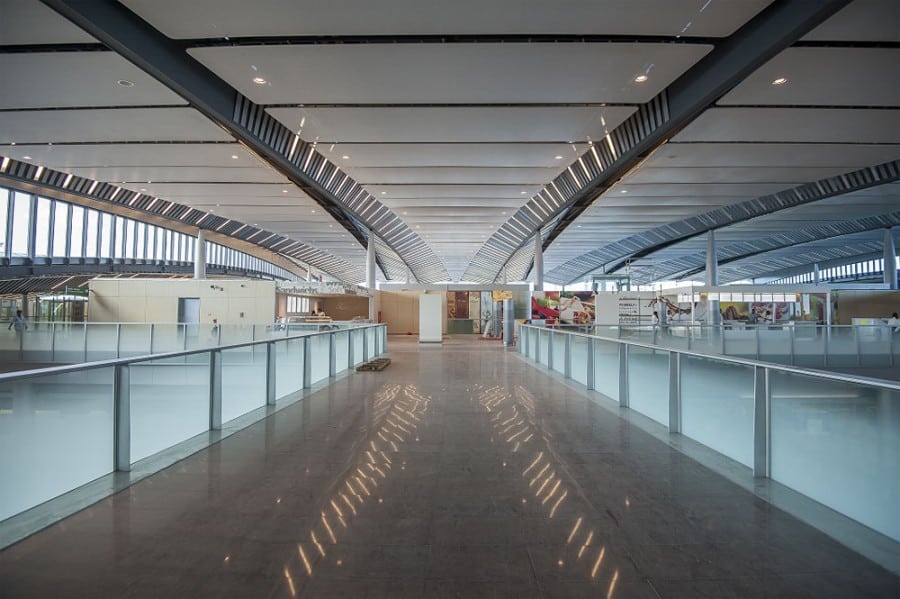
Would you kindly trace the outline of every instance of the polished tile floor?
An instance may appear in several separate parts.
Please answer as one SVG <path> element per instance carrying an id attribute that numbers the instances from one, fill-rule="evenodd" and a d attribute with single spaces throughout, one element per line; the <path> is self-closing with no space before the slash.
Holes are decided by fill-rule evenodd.
<path id="1" fill-rule="evenodd" d="M 422 346 L 404 338 L 389 340 L 392 365 L 383 372 L 355 374 L 0 553 L 0 597 L 459 597 L 466 598 L 595 597 L 608 598 L 899 597 L 900 579 L 724 479 L 497 345 L 477 338 L 452 338 L 442 346 Z"/>

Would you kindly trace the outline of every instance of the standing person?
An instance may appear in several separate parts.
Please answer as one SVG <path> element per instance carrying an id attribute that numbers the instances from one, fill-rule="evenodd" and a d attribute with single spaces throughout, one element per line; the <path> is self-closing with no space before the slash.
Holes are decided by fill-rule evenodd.
<path id="1" fill-rule="evenodd" d="M 220 326 L 216 318 L 212 318 L 211 338 L 212 342 L 217 345 L 219 344 L 220 332 Z"/>
<path id="2" fill-rule="evenodd" d="M 886 325 L 891 328 L 892 332 L 895 333 L 900 332 L 900 317 L 898 317 L 898 312 L 893 312 L 891 318 L 887 320 Z"/>
<path id="3" fill-rule="evenodd" d="M 22 311 L 17 309 L 16 316 L 11 318 L 8 330 L 15 328 L 15 331 L 17 339 L 17 344 L 20 350 L 22 349 L 23 337 L 24 332 L 27 328 L 27 323 Z"/>
<path id="4" fill-rule="evenodd" d="M 657 311 L 654 311 L 652 315 L 651 321 L 652 325 L 658 325 L 660 321 L 659 320 L 659 316 Z"/>

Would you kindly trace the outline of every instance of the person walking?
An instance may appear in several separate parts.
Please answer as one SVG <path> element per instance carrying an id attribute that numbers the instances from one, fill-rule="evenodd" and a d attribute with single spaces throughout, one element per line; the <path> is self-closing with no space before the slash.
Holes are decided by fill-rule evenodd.
<path id="1" fill-rule="evenodd" d="M 23 338 L 24 332 L 27 328 L 27 323 L 22 311 L 23 310 L 17 310 L 16 315 L 11 318 L 8 330 L 15 329 L 15 333 L 17 338 L 17 344 L 20 354 L 20 359 L 23 349 Z"/>

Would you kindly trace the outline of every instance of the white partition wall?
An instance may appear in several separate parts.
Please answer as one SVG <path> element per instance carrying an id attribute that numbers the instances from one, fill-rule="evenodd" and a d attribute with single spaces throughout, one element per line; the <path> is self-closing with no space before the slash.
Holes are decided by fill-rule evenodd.
<path id="1" fill-rule="evenodd" d="M 419 297 L 419 343 L 442 343 L 442 323 L 443 319 L 442 310 L 442 296 L 438 294 L 425 294 Z"/>

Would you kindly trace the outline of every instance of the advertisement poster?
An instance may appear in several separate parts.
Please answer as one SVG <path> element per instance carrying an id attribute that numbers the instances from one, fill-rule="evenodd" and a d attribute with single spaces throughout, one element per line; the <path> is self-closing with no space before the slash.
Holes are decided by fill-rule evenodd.
<path id="1" fill-rule="evenodd" d="M 468 292 L 468 316 L 473 322 L 473 333 L 481 333 L 480 320 L 480 292 Z"/>
<path id="2" fill-rule="evenodd" d="M 625 325 L 634 325 L 641 324 L 641 319 L 640 298 L 636 296 L 619 296 L 618 301 L 618 323 Z M 647 316 L 649 321 L 649 313 Z"/>
<path id="3" fill-rule="evenodd" d="M 480 293 L 480 305 L 481 331 L 490 335 L 494 334 L 493 315 L 494 304 L 493 302 L 492 293 L 488 291 L 484 291 Z M 498 322 L 497 330 L 499 331 L 499 324 Z"/>
<path id="4" fill-rule="evenodd" d="M 531 319 L 536 320 L 546 320 L 548 324 L 558 324 L 581 325 L 592 324 L 595 319 L 595 311 L 594 292 L 588 291 L 581 292 L 534 292 L 532 299 L 532 312 Z"/>
<path id="5" fill-rule="evenodd" d="M 451 319 L 457 318 L 456 313 L 456 292 L 452 291 L 447 291 L 447 317 Z"/>
<path id="6" fill-rule="evenodd" d="M 457 291 L 455 295 L 456 310 L 455 311 L 456 315 L 455 318 L 460 319 L 465 319 L 469 318 L 469 307 L 468 292 L 462 291 L 463 292 Z"/>
<path id="7" fill-rule="evenodd" d="M 755 322 L 761 324 L 781 322 L 790 320 L 793 304 L 786 302 L 752 302 L 750 305 L 751 322 Z"/>
<path id="8" fill-rule="evenodd" d="M 723 321 L 740 321 L 745 322 L 750 319 L 749 304 L 746 302 L 720 302 L 719 306 Z"/>

